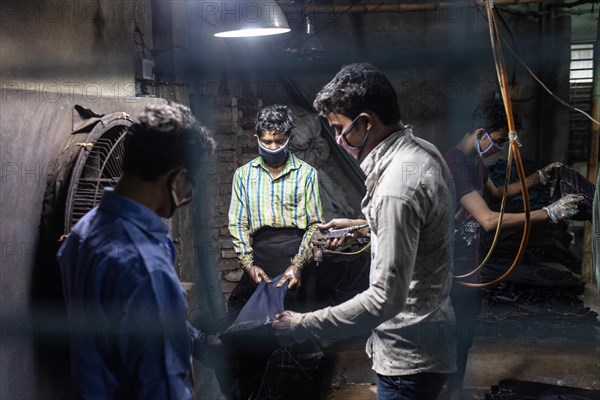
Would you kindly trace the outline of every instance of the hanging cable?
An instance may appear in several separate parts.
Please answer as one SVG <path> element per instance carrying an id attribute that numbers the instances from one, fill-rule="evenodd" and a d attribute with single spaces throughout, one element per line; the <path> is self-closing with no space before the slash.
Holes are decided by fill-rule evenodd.
<path id="1" fill-rule="evenodd" d="M 498 31 L 498 35 L 502 41 L 506 46 L 511 53 L 516 59 L 526 70 L 540 85 L 547 92 L 558 102 L 564 106 L 576 112 L 580 113 L 593 122 L 600 125 L 600 121 L 594 119 L 591 115 L 584 111 L 578 108 L 571 105 L 550 90 L 535 74 L 529 67 L 512 48 L 507 41 Z M 488 16 L 479 8 L 478 8 L 480 12 L 485 18 L 489 20 Z"/>
<path id="2" fill-rule="evenodd" d="M 529 198 L 526 182 L 526 177 L 519 150 L 520 145 L 515 127 L 514 119 L 504 59 L 502 52 L 499 32 L 490 2 L 489 0 L 484 0 L 488 17 L 488 21 L 492 51 L 494 58 L 498 80 L 505 107 L 509 132 L 509 150 L 506 176 L 502 204 L 494 240 L 487 255 L 482 263 L 473 271 L 468 274 L 456 278 L 458 279 L 470 276 L 480 270 L 489 259 L 497 243 L 501 226 L 507 194 L 507 189 L 510 176 L 513 152 L 515 159 L 521 185 L 524 207 L 525 219 L 522 239 L 516 256 L 508 270 L 500 277 L 492 281 L 484 283 L 470 283 L 457 280 L 457 283 L 465 286 L 477 288 L 484 288 L 494 286 L 505 280 L 512 274 L 523 258 L 529 237 L 531 226 L 531 222 Z"/>

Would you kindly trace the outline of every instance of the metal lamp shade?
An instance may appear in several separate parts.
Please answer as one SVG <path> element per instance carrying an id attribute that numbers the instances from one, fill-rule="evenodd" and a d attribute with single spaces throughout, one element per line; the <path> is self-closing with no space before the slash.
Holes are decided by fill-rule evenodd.
<path id="1" fill-rule="evenodd" d="M 280 7 L 275 1 L 226 1 L 221 3 L 220 18 L 222 24 L 218 32 L 213 35 L 217 37 L 246 37 L 271 35 L 285 33 L 290 31 L 288 23 Z"/>

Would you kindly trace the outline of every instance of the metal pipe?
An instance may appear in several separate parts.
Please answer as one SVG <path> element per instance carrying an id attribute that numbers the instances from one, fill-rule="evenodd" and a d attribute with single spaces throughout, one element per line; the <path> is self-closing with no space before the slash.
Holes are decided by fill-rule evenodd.
<path id="1" fill-rule="evenodd" d="M 334 14 L 339 13 L 375 13 L 429 11 L 475 5 L 476 1 L 474 0 L 466 1 L 438 1 L 427 3 L 382 3 L 360 4 L 346 3 L 324 4 L 307 3 L 301 4 L 294 2 L 282 3 L 280 4 L 283 8 L 285 12 L 291 12 L 330 13 Z M 544 0 L 494 0 L 494 6 L 518 5 L 538 3 L 542 3 Z"/>
<path id="2" fill-rule="evenodd" d="M 599 103 L 600 99 L 600 20 L 599 18 L 597 29 L 596 42 L 594 47 L 593 64 L 593 78 L 592 107 L 591 114 L 594 119 L 600 120 L 600 107 Z M 587 179 L 591 182 L 596 182 L 598 170 L 598 161 L 600 137 L 600 125 L 591 122 L 587 171 Z M 585 283 L 592 283 L 594 279 L 594 273 L 592 263 L 592 224 L 586 221 L 584 229 L 583 247 L 582 276 Z M 600 281 L 596 283 L 600 286 Z"/>

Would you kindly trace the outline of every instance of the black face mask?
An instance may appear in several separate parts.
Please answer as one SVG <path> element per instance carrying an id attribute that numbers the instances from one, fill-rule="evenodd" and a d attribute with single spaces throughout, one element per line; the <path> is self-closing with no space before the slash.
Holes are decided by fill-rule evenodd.
<path id="1" fill-rule="evenodd" d="M 274 150 L 271 150 L 265 147 L 258 138 L 258 146 L 259 154 L 267 164 L 272 165 L 280 165 L 287 158 L 289 144 L 290 138 L 280 147 Z"/>

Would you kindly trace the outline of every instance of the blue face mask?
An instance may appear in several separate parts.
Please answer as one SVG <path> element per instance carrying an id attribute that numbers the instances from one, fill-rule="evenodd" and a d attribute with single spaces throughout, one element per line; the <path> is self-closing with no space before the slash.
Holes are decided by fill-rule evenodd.
<path id="1" fill-rule="evenodd" d="M 258 143 L 258 148 L 259 154 L 268 165 L 277 166 L 283 163 L 287 156 L 288 153 L 289 137 L 288 140 L 280 147 L 274 150 L 268 149 L 267 147 L 263 146 L 259 139 L 257 139 Z"/>
<path id="2" fill-rule="evenodd" d="M 493 150 L 491 149 L 496 149 L 500 151 L 503 150 L 503 145 L 495 143 L 487 131 L 484 131 L 485 134 L 490 143 L 490 144 L 486 149 L 482 151 L 481 149 L 480 140 L 482 139 L 477 138 L 476 143 L 477 148 L 479 155 L 483 158 L 484 158 Z"/>

